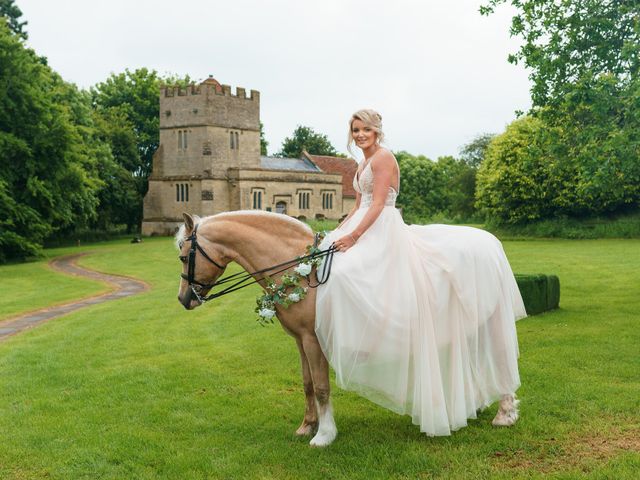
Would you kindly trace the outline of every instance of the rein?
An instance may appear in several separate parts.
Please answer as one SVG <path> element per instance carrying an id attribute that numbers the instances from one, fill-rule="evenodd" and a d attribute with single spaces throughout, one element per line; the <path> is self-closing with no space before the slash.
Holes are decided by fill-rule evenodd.
<path id="1" fill-rule="evenodd" d="M 333 256 L 337 249 L 333 244 L 328 249 L 322 250 L 253 272 L 239 272 L 223 278 L 211 284 L 206 284 L 195 280 L 195 262 L 196 252 L 200 252 L 204 258 L 224 272 L 226 265 L 222 265 L 210 257 L 198 243 L 196 237 L 198 225 L 196 225 L 190 236 L 185 239 L 191 242 L 188 258 L 188 274 L 181 273 L 181 278 L 185 279 L 198 301 L 203 303 L 214 299 L 264 280 L 268 276 L 264 275 L 260 279 L 253 276 L 270 272 L 274 274 L 280 273 L 309 259 L 321 257 L 326 257 L 325 263 L 322 268 L 322 275 L 318 277 L 318 268 L 315 273 L 317 283 L 313 285 L 309 282 L 309 288 L 315 288 L 327 282 L 330 275 Z M 220 291 L 206 296 L 201 295 L 202 289 L 211 289 L 217 286 L 232 283 Z M 314 242 L 314 249 L 319 244 L 319 235 L 315 233 Z"/>

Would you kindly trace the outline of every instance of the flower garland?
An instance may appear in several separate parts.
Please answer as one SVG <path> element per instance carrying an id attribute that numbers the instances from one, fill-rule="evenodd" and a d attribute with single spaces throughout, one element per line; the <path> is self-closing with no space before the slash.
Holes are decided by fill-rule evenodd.
<path id="1" fill-rule="evenodd" d="M 269 277 L 265 277 L 265 293 L 257 298 L 255 311 L 258 315 L 257 321 L 263 326 L 270 323 L 274 323 L 273 319 L 276 314 L 276 305 L 287 308 L 293 303 L 297 303 L 306 297 L 309 288 L 301 285 L 302 278 L 306 279 L 308 284 L 309 277 L 314 267 L 318 268 L 322 263 L 324 257 L 319 255 L 322 251 L 316 246 L 310 245 L 306 247 L 306 254 L 296 258 L 299 262 L 292 272 L 283 274 L 280 278 L 280 284 L 277 284 L 274 280 Z M 322 231 L 319 235 L 318 245 L 327 233 Z"/>

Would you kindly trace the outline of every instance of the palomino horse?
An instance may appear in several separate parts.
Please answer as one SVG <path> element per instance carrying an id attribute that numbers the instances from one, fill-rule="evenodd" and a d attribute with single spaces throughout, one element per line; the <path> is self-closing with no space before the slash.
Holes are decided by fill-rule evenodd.
<path id="1" fill-rule="evenodd" d="M 236 262 L 248 272 L 256 272 L 288 261 L 304 254 L 306 247 L 313 242 L 313 231 L 303 223 L 285 215 L 256 211 L 239 211 L 220 214 L 200 220 L 183 213 L 185 223 L 179 230 L 176 236 L 183 268 L 183 278 L 180 284 L 178 299 L 186 309 L 190 310 L 202 304 L 198 297 L 206 296 L 212 284 L 219 278 L 229 263 Z M 315 335 L 315 289 L 310 288 L 305 298 L 286 309 L 278 307 L 275 313 L 285 331 L 294 337 L 300 353 L 306 406 L 302 423 L 296 431 L 298 435 L 315 435 L 309 443 L 313 446 L 327 446 L 334 440 L 337 434 L 330 399 L 329 366 Z M 517 404 L 514 395 L 509 394 L 502 397 L 499 411 L 493 421 L 493 425 L 510 426 L 518 419 Z M 198 248 L 194 249 L 191 276 L 193 286 L 198 292 L 197 296 L 185 278 L 188 278 L 190 249 L 194 244 L 189 237 L 197 239 Z M 276 282 L 281 274 L 271 276 Z"/>
<path id="2" fill-rule="evenodd" d="M 207 254 L 218 266 L 207 260 L 199 251 L 196 257 L 194 276 L 197 282 L 210 285 L 221 276 L 224 266 L 235 261 L 248 272 L 259 271 L 303 255 L 307 246 L 313 243 L 313 232 L 307 225 L 285 215 L 256 211 L 240 211 L 220 214 L 200 220 L 197 231 L 197 242 Z M 316 337 L 314 328 L 315 316 L 315 289 L 310 288 L 305 298 L 286 309 L 277 308 L 277 317 L 285 331 L 294 337 L 300 353 L 306 406 L 302 423 L 296 431 L 297 435 L 315 435 L 309 443 L 313 446 L 327 446 L 334 440 L 337 434 L 330 401 L 329 366 Z M 184 263 L 183 274 L 187 275 L 190 244 L 186 240 L 193 232 L 197 219 L 183 213 L 185 223 L 176 236 L 180 249 L 180 258 Z M 184 278 L 181 280 L 178 298 L 185 308 L 192 309 L 201 304 Z M 199 293 L 203 297 L 209 291 L 204 287 Z M 271 276 L 276 282 L 281 274 Z"/>

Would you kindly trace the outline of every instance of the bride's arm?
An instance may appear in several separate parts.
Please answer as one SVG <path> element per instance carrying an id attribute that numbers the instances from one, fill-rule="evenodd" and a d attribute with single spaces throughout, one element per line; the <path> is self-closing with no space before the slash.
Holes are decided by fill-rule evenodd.
<path id="1" fill-rule="evenodd" d="M 396 166 L 396 161 L 392 153 L 385 150 L 378 155 L 372 160 L 371 167 L 374 174 L 373 196 L 371 205 L 369 206 L 365 215 L 357 227 L 351 233 L 344 236 L 334 242 L 340 251 L 345 251 L 356 243 L 362 235 L 376 220 L 384 208 L 389 189 L 392 185 L 393 178 Z"/>

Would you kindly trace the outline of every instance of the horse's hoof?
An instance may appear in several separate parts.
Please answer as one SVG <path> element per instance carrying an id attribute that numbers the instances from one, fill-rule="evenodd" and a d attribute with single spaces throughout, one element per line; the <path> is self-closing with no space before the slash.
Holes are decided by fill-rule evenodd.
<path id="1" fill-rule="evenodd" d="M 327 446 L 333 442 L 337 435 L 337 431 L 332 431 L 318 432 L 309 443 L 313 447 L 323 447 Z"/>
<path id="2" fill-rule="evenodd" d="M 317 424 L 308 424 L 304 423 L 296 430 L 295 434 L 298 436 L 307 436 L 312 435 L 317 428 Z"/>
<path id="3" fill-rule="evenodd" d="M 515 399 L 515 395 L 504 395 L 500 403 L 499 409 L 495 417 L 492 422 L 492 426 L 503 427 L 508 427 L 515 424 L 519 417 L 519 412 L 518 408 L 519 400 Z"/>

